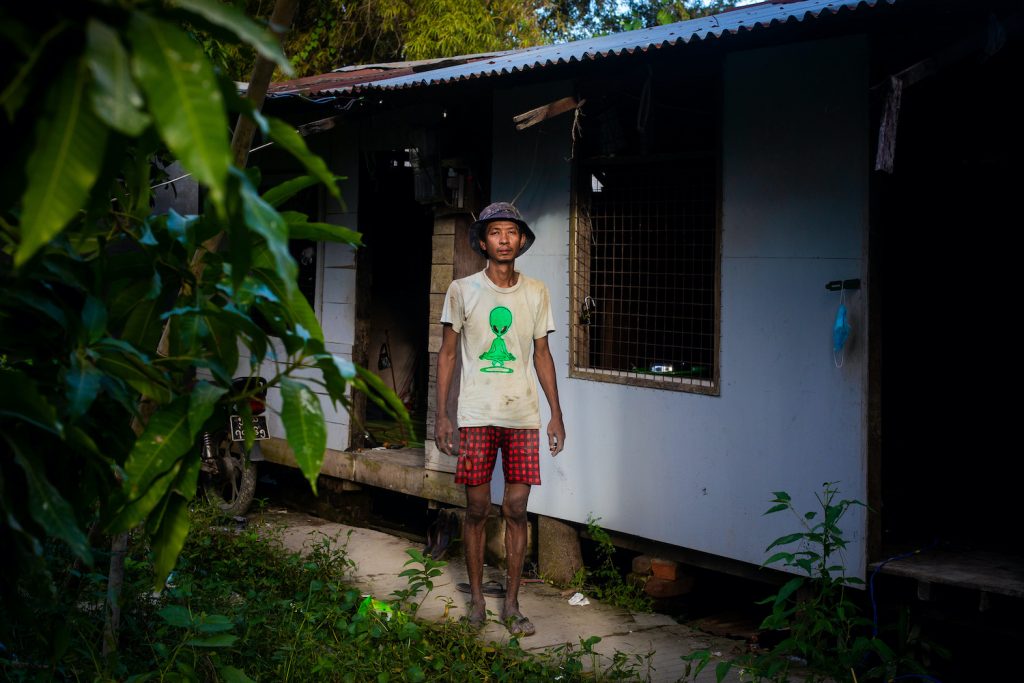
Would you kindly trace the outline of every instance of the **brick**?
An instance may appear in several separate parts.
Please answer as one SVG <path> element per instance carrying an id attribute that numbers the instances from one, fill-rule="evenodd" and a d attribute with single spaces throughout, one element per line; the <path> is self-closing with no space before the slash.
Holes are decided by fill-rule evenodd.
<path id="1" fill-rule="evenodd" d="M 694 582 L 694 577 L 684 575 L 673 581 L 653 577 L 649 578 L 644 587 L 645 592 L 652 598 L 665 598 L 674 597 L 688 593 L 692 590 Z"/>
<path id="2" fill-rule="evenodd" d="M 675 561 L 658 558 L 652 558 L 651 563 L 651 571 L 653 575 L 658 578 L 673 581 L 677 579 L 679 575 L 679 563 Z"/>
<path id="3" fill-rule="evenodd" d="M 640 555 L 633 558 L 632 563 L 632 571 L 637 574 L 643 575 L 647 575 L 651 574 L 652 562 L 652 557 L 645 555 Z"/>

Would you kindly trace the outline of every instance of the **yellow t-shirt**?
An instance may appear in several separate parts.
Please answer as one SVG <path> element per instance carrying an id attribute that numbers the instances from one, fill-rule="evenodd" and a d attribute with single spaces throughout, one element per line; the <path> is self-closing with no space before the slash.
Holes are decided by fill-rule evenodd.
<path id="1" fill-rule="evenodd" d="M 498 287 L 482 272 L 453 281 L 446 294 L 441 320 L 459 334 L 462 367 L 458 409 L 458 426 L 497 426 L 520 429 L 535 429 L 541 427 L 536 376 L 533 365 L 533 341 L 555 330 L 547 287 L 542 282 L 519 273 L 516 285 L 508 288 Z"/>

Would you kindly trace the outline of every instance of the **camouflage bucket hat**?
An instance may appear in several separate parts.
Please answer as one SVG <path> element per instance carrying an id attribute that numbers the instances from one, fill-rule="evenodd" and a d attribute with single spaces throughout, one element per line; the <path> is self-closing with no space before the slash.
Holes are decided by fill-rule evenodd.
<path id="1" fill-rule="evenodd" d="M 514 205 L 507 202 L 495 202 L 484 208 L 480 213 L 479 217 L 471 226 L 469 237 L 470 245 L 473 250 L 486 258 L 486 252 L 480 248 L 480 242 L 483 238 L 484 230 L 489 222 L 500 221 L 510 221 L 516 223 L 527 239 L 516 257 L 525 253 L 532 245 L 535 240 L 535 235 Z"/>

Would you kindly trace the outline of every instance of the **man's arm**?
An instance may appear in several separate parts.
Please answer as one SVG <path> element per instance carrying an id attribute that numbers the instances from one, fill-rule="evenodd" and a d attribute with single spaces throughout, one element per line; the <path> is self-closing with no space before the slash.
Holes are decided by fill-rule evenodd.
<path id="1" fill-rule="evenodd" d="M 453 428 L 447 412 L 448 396 L 454 371 L 458 342 L 459 333 L 455 332 L 450 324 L 444 324 L 442 343 L 438 358 L 437 385 L 437 412 L 435 426 L 435 441 L 439 449 L 448 455 L 452 455 L 452 446 Z"/>
<path id="2" fill-rule="evenodd" d="M 545 336 L 534 340 L 534 364 L 540 384 L 550 407 L 551 417 L 547 430 L 551 455 L 555 456 L 563 450 L 565 438 L 565 430 L 559 401 L 555 369 L 548 343 L 548 338 Z"/>

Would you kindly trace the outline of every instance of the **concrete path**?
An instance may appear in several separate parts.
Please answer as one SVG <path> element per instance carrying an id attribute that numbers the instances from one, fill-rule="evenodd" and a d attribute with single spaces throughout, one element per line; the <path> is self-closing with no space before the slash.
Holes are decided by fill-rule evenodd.
<path id="1" fill-rule="evenodd" d="M 743 643 L 705 634 L 677 623 L 671 617 L 657 614 L 637 614 L 599 603 L 591 597 L 589 606 L 572 606 L 563 592 L 543 582 L 524 583 L 520 593 L 520 608 L 537 627 L 537 634 L 521 640 L 521 647 L 535 652 L 567 644 L 578 647 L 581 640 L 597 635 L 602 639 L 594 649 L 607 658 L 618 652 L 640 656 L 642 664 L 638 669 L 642 680 L 677 681 L 683 676 L 684 666 L 680 656 L 699 649 L 709 649 L 728 658 L 742 653 Z M 328 538 L 334 547 L 343 547 L 356 566 L 349 580 L 356 586 L 385 601 L 393 592 L 408 587 L 406 579 L 398 576 L 409 558 L 406 549 L 423 547 L 406 539 L 372 530 L 331 522 L 299 512 L 272 509 L 250 516 L 250 524 L 281 525 L 284 547 L 294 551 L 304 551 Z M 424 598 L 418 614 L 424 620 L 456 619 L 465 614 L 468 595 L 456 590 L 456 584 L 467 580 L 463 561 L 459 557 L 446 566 L 444 574 L 436 579 L 434 590 Z M 506 643 L 510 635 L 502 625 L 492 621 L 481 631 L 481 639 Z M 484 580 L 492 579 L 504 583 L 502 570 L 486 566 Z M 488 607 L 496 620 L 502 598 L 488 597 Z M 702 683 L 715 680 L 713 663 L 696 679 Z M 733 670 L 725 680 L 733 682 L 741 680 Z M 611 663 L 609 659 L 597 665 L 603 669 Z"/>

